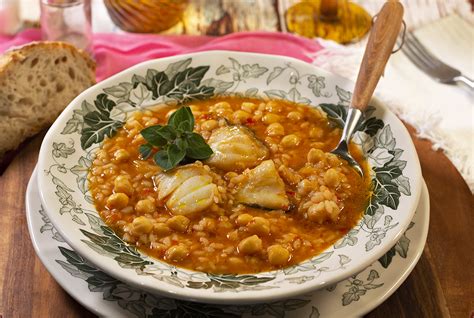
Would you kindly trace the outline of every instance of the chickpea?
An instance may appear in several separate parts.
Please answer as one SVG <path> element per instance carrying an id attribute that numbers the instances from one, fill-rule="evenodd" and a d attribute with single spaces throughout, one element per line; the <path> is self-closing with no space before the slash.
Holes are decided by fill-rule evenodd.
<path id="1" fill-rule="evenodd" d="M 109 209 L 120 209 L 124 208 L 128 205 L 129 201 L 129 197 L 126 194 L 122 193 L 114 193 L 108 197 L 106 205 Z"/>
<path id="2" fill-rule="evenodd" d="M 308 152 L 307 159 L 307 161 L 310 163 L 316 163 L 323 160 L 324 158 L 324 153 L 322 150 L 313 148 Z"/>
<path id="3" fill-rule="evenodd" d="M 309 132 L 310 139 L 311 138 L 317 138 L 319 139 L 323 137 L 323 130 L 319 127 L 312 127 Z"/>
<path id="4" fill-rule="evenodd" d="M 171 230 L 166 224 L 162 223 L 155 223 L 153 227 L 153 232 L 160 237 L 163 237 L 168 235 L 171 234 Z"/>
<path id="5" fill-rule="evenodd" d="M 224 102 L 219 102 L 214 105 L 215 108 L 226 109 L 231 109 L 231 105 L 227 102 L 223 101 Z"/>
<path id="6" fill-rule="evenodd" d="M 262 121 L 266 124 L 270 124 L 278 122 L 280 120 L 280 116 L 275 114 L 269 113 L 265 115 L 264 115 L 262 119 Z"/>
<path id="7" fill-rule="evenodd" d="M 254 217 L 252 221 L 248 224 L 247 225 L 249 229 L 252 233 L 255 233 L 261 235 L 268 235 L 270 232 L 270 222 L 266 219 L 262 217 Z"/>
<path id="8" fill-rule="evenodd" d="M 135 206 L 135 210 L 137 213 L 144 214 L 151 214 L 156 211 L 154 203 L 150 200 L 149 199 L 145 199 L 137 202 Z"/>
<path id="9" fill-rule="evenodd" d="M 132 223 L 132 230 L 134 234 L 139 235 L 146 234 L 150 233 L 153 228 L 153 225 L 150 219 L 144 216 L 140 216 L 136 218 L 135 218 Z"/>
<path id="10" fill-rule="evenodd" d="M 190 223 L 190 221 L 186 216 L 180 215 L 176 215 L 178 216 L 174 216 L 166 221 L 166 224 L 173 230 L 184 233 L 187 229 Z"/>
<path id="11" fill-rule="evenodd" d="M 269 101 L 265 106 L 265 110 L 272 113 L 277 113 L 281 112 L 283 108 L 281 104 L 279 102 L 275 101 Z"/>
<path id="12" fill-rule="evenodd" d="M 205 217 L 201 220 L 200 224 L 204 225 L 203 226 L 204 231 L 211 233 L 215 232 L 216 230 L 216 222 L 214 219 Z"/>
<path id="13" fill-rule="evenodd" d="M 327 170 L 324 175 L 324 181 L 326 185 L 332 187 L 336 187 L 340 185 L 341 181 L 341 176 L 339 172 L 335 169 L 333 168 L 331 168 Z"/>
<path id="14" fill-rule="evenodd" d="M 239 253 L 242 253 L 247 255 L 259 253 L 262 249 L 262 241 L 257 235 L 253 235 L 242 240 L 240 242 L 238 245 L 238 249 Z"/>
<path id="15" fill-rule="evenodd" d="M 319 202 L 318 204 L 313 205 L 309 208 L 307 212 L 307 216 L 309 220 L 321 224 L 325 221 L 326 217 L 326 215 L 323 211 L 325 210 L 324 200 L 323 202 Z"/>
<path id="16" fill-rule="evenodd" d="M 214 129 L 218 126 L 218 122 L 216 120 L 212 119 L 204 121 L 201 125 L 201 129 L 205 131 L 210 131 Z"/>
<path id="17" fill-rule="evenodd" d="M 240 266 L 244 264 L 243 260 L 238 257 L 232 257 L 228 258 L 228 263 L 233 266 Z"/>
<path id="18" fill-rule="evenodd" d="M 245 213 L 243 214 L 241 214 L 237 217 L 236 222 L 239 226 L 244 226 L 248 224 L 248 223 L 252 221 L 253 217 L 252 215 Z"/>
<path id="19" fill-rule="evenodd" d="M 249 113 L 252 113 L 257 107 L 258 106 L 253 103 L 249 102 L 244 102 L 243 104 L 242 102 L 241 108 L 244 112 L 245 111 Z"/>
<path id="20" fill-rule="evenodd" d="M 128 151 L 124 149 L 119 149 L 114 152 L 114 157 L 115 161 L 119 162 L 123 162 L 129 159 L 130 157 L 130 155 Z"/>
<path id="21" fill-rule="evenodd" d="M 164 257 L 168 260 L 175 262 L 179 262 L 183 260 L 187 255 L 188 257 L 189 252 L 188 248 L 182 244 L 178 244 L 178 245 L 171 246 L 166 252 Z"/>
<path id="22" fill-rule="evenodd" d="M 325 200 L 325 197 L 323 193 L 321 192 L 317 192 L 313 194 L 311 198 L 311 202 L 315 203 L 319 203 Z"/>
<path id="23" fill-rule="evenodd" d="M 236 110 L 238 111 L 234 112 L 233 117 L 234 122 L 242 123 L 247 121 L 251 116 L 249 113 L 241 110 Z"/>
<path id="24" fill-rule="evenodd" d="M 286 135 L 286 136 L 282 138 L 281 143 L 282 146 L 286 148 L 293 148 L 299 145 L 301 141 L 301 138 L 296 135 L 292 134 L 288 135 Z"/>
<path id="25" fill-rule="evenodd" d="M 114 181 L 114 192 L 116 193 L 120 193 L 118 192 L 124 193 L 127 195 L 132 195 L 134 191 L 134 189 L 130 181 L 129 177 L 123 175 L 119 175 Z"/>
<path id="26" fill-rule="evenodd" d="M 335 155 L 331 153 L 329 155 L 328 153 L 327 159 L 328 163 L 333 167 L 339 166 L 343 164 L 342 163 L 338 157 L 338 156 Z"/>
<path id="27" fill-rule="evenodd" d="M 329 216 L 332 221 L 337 221 L 340 211 L 339 207 L 338 207 L 336 202 L 327 200 L 324 203 L 325 209 Z"/>
<path id="28" fill-rule="evenodd" d="M 298 121 L 302 119 L 303 117 L 303 116 L 300 112 L 296 111 L 291 111 L 293 112 L 288 113 L 287 118 L 293 121 Z"/>
<path id="29" fill-rule="evenodd" d="M 267 127 L 266 132 L 269 136 L 283 136 L 285 133 L 284 127 L 279 123 L 272 123 Z"/>
<path id="30" fill-rule="evenodd" d="M 268 257 L 269 261 L 272 265 L 275 265 L 279 266 L 284 265 L 289 261 L 290 255 L 290 254 L 288 250 L 282 246 L 278 244 L 271 246 L 267 248 Z"/>

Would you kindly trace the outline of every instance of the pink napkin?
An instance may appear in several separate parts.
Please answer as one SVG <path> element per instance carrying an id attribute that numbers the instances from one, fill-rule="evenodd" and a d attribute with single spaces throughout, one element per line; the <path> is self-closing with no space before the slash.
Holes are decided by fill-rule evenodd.
<path id="1" fill-rule="evenodd" d="M 221 37 L 199 36 L 169 36 L 133 34 L 129 33 L 121 34 L 95 34 L 93 41 L 93 50 L 97 65 L 97 81 L 100 81 L 116 73 L 136 64 L 147 60 L 192 52 L 215 50 L 226 50 L 262 53 L 287 56 L 311 62 L 310 55 L 323 48 L 319 42 L 284 33 L 260 32 L 245 32 L 243 33 L 236 33 Z M 13 37 L 0 36 L 0 53 L 12 47 L 21 45 L 42 39 L 39 29 L 30 29 L 22 32 Z"/>

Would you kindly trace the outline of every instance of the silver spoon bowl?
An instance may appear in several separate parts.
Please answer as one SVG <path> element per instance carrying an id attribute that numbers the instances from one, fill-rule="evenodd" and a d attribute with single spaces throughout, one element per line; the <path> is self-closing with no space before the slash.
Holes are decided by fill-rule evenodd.
<path id="1" fill-rule="evenodd" d="M 349 144 L 353 134 L 356 130 L 359 122 L 363 115 L 362 111 L 356 108 L 350 107 L 348 113 L 341 138 L 336 148 L 330 152 L 340 157 L 348 162 L 350 166 L 352 166 L 361 177 L 364 175 L 363 170 L 359 163 L 353 158 L 349 152 Z"/>

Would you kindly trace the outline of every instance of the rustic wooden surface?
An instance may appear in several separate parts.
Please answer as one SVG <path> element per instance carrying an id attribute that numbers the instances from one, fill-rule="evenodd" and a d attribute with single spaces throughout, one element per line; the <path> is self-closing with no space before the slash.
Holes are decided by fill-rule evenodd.
<path id="1" fill-rule="evenodd" d="M 410 276 L 391 297 L 367 316 L 373 318 L 410 317 L 472 317 L 474 306 L 474 266 L 472 249 L 474 220 L 472 216 L 474 199 L 466 184 L 450 161 L 440 152 L 432 151 L 430 142 L 413 137 L 420 158 L 424 176 L 430 194 L 431 216 L 427 245 L 419 262 Z M 25 195 L 27 183 L 35 166 L 42 135 L 30 141 L 17 156 L 0 178 L 0 227 L 2 231 L 0 242 L 0 281 L 3 287 L 0 291 L 0 317 L 95 317 L 64 292 L 47 271 L 34 252 L 28 232 L 25 211 Z"/>

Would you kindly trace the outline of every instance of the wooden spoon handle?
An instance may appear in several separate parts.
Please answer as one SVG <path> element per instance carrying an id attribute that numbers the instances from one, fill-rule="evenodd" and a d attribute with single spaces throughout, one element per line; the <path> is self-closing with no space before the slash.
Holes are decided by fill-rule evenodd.
<path id="1" fill-rule="evenodd" d="M 386 2 L 377 16 L 371 31 L 363 58 L 355 86 L 351 106 L 362 111 L 366 108 L 371 98 L 379 80 L 384 71 L 387 62 L 391 54 L 402 24 L 403 12 L 403 7 L 398 1 L 394 0 Z"/>

